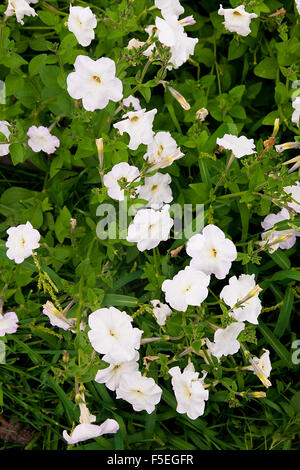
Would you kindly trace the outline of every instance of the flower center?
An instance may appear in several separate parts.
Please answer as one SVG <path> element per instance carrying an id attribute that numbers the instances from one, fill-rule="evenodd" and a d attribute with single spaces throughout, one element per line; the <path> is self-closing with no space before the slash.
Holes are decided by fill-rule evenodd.
<path id="1" fill-rule="evenodd" d="M 164 148 L 162 145 L 160 145 L 157 152 L 157 153 L 160 158 L 163 152 Z"/>
<path id="2" fill-rule="evenodd" d="M 217 250 L 214 248 L 211 249 L 212 255 L 215 259 L 217 255 Z"/>
<path id="3" fill-rule="evenodd" d="M 242 14 L 240 12 L 236 11 L 234 11 L 233 14 L 237 16 L 242 16 Z"/>
<path id="4" fill-rule="evenodd" d="M 151 189 L 151 191 L 155 191 L 158 187 L 158 185 L 153 185 Z"/>
<path id="5" fill-rule="evenodd" d="M 24 237 L 22 236 L 21 235 L 20 241 L 21 247 L 24 248 L 26 242 L 25 241 Z"/>
<path id="6" fill-rule="evenodd" d="M 93 80 L 100 84 L 101 82 L 101 80 L 99 76 L 94 75 L 92 78 L 93 78 Z"/>
<path id="7" fill-rule="evenodd" d="M 191 285 L 188 285 L 184 288 L 184 292 L 188 292 L 191 288 L 192 286 Z"/>
<path id="8" fill-rule="evenodd" d="M 134 116 L 131 118 L 130 119 L 131 122 L 135 122 L 138 121 L 139 117 L 138 116 Z"/>

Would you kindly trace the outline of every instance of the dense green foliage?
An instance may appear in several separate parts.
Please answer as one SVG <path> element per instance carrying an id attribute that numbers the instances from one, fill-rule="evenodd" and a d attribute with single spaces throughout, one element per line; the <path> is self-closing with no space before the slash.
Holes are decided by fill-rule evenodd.
<path id="1" fill-rule="evenodd" d="M 299 178 L 298 171 L 290 173 L 286 162 L 297 155 L 297 150 L 275 151 L 274 144 L 300 140 L 300 128 L 291 121 L 293 92 L 299 88 L 300 23 L 294 0 L 245 0 L 246 8 L 259 16 L 251 22 L 251 34 L 243 37 L 225 30 L 217 1 L 182 1 L 186 16 L 193 14 L 197 24 L 185 28 L 188 35 L 199 39 L 194 55 L 178 69 L 166 70 L 169 55 L 165 48 L 158 48 L 160 57 L 150 61 L 136 49 L 125 49 L 132 37 L 145 41 L 147 36 L 144 30 L 160 13 L 151 0 L 106 0 L 76 1 L 77 6 L 89 6 L 99 19 L 94 38 L 89 48 L 81 47 L 66 26 L 70 1 L 61 0 L 41 1 L 33 5 L 39 16 L 25 18 L 22 26 L 13 15 L 4 21 L 5 4 L 0 6 L 0 78 L 6 84 L 6 102 L 0 105 L 0 119 L 11 123 L 10 154 L 0 158 L 0 290 L 5 312 L 15 311 L 19 318 L 18 332 L 0 338 L 6 345 L 6 363 L 0 366 L 0 440 L 0 448 L 67 449 L 61 433 L 78 423 L 79 410 L 75 403 L 74 379 L 84 386 L 88 409 L 97 416 L 97 423 L 115 417 L 121 428 L 116 435 L 107 435 L 76 445 L 77 449 L 292 449 L 299 448 L 300 427 L 299 365 L 292 362 L 292 344 L 299 336 L 299 272 L 296 247 L 271 253 L 257 244 L 261 239 L 261 223 L 265 216 L 280 209 L 289 199 L 283 195 L 283 187 L 294 185 Z M 103 175 L 119 162 L 126 161 L 142 169 L 146 146 L 133 150 L 128 149 L 128 134 L 120 136 L 112 124 L 121 119 L 119 104 L 111 101 L 104 110 L 87 111 L 68 94 L 66 80 L 79 53 L 95 59 L 105 56 L 115 60 L 118 78 L 122 80 L 124 97 L 134 94 L 147 110 L 158 108 L 153 130 L 170 132 L 185 155 L 164 170 L 172 176 L 173 201 L 179 204 L 204 204 L 205 222 L 219 226 L 237 246 L 238 258 L 233 264 L 229 275 L 253 274 L 263 291 L 260 295 L 263 307 L 258 326 L 247 324 L 241 341 L 253 356 L 259 356 L 264 348 L 270 349 L 272 387 L 266 389 L 254 374 L 240 368 L 249 364 L 243 350 L 220 361 L 205 363 L 201 355 L 202 339 L 214 335 L 207 325 L 208 320 L 225 327 L 228 321 L 227 308 L 218 296 L 226 281 L 212 277 L 209 297 L 198 307 L 189 307 L 187 312 L 174 312 L 162 328 L 156 323 L 149 301 L 164 298 L 161 289 L 162 281 L 171 278 L 190 262 L 184 248 L 174 257 L 170 253 L 188 240 L 172 238 L 152 250 L 140 252 L 134 244 L 120 238 L 101 240 L 96 236 L 97 207 L 103 203 L 119 204 L 110 199 L 102 182 Z M 130 404 L 116 398 L 115 394 L 93 380 L 97 370 L 106 365 L 92 348 L 85 330 L 74 333 L 51 326 L 48 318 L 42 314 L 42 305 L 55 296 L 63 307 L 75 300 L 67 316 L 87 321 L 88 314 L 101 307 L 115 306 L 133 316 L 135 325 L 144 331 L 143 338 L 163 336 L 164 340 L 141 345 L 140 370 L 153 377 L 163 390 L 162 399 L 152 414 L 133 412 Z M 195 420 L 177 412 L 167 362 L 175 357 L 174 365 L 185 366 L 189 356 L 198 371 L 207 370 L 207 382 L 213 383 L 203 416 Z M 6 257 L 7 228 L 28 222 L 42 234 L 41 245 L 37 252 L 40 268 L 31 257 L 18 265 Z M 230 154 L 217 147 L 216 139 L 227 133 L 255 139 L 257 153 L 234 161 L 220 185 L 216 186 L 224 172 Z M 34 153 L 27 144 L 27 130 L 32 125 L 48 127 L 55 122 L 51 133 L 61 139 L 56 154 Z M 3 429 L 12 418 L 33 432 L 26 443 L 12 441 Z M 184 110 L 161 80 L 165 81 L 184 96 L 192 108 Z M 101 170 L 95 141 L 103 138 L 104 158 Z M 203 122 L 195 118 L 198 108 L 207 108 L 209 115 Z M 234 0 L 223 4 L 223 8 L 237 7 L 241 2 Z M 267 392 L 263 399 L 250 395 L 256 391 Z M 192 352 L 180 358 L 179 354 L 189 346 Z M 299 226 L 299 216 L 290 221 L 295 229 Z M 280 120 L 279 130 L 273 130 L 276 117 Z M 285 220 L 278 228 L 291 228 Z M 76 219 L 76 227 L 72 229 L 70 219 Z M 45 278 L 45 272 L 57 289 Z"/>

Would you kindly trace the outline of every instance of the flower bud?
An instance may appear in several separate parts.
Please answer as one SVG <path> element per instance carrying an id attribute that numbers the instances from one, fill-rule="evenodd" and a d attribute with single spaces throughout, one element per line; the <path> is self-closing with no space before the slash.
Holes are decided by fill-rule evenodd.
<path id="1" fill-rule="evenodd" d="M 283 144 L 277 145 L 275 147 L 276 152 L 280 153 L 286 150 L 292 149 L 295 148 L 299 148 L 300 146 L 300 142 L 288 142 Z"/>
<path id="2" fill-rule="evenodd" d="M 168 85 L 167 87 L 170 92 L 172 95 L 178 102 L 184 110 L 188 110 L 192 107 L 190 105 L 182 95 L 176 90 L 170 86 Z"/>
<path id="3" fill-rule="evenodd" d="M 100 139 L 96 139 L 96 144 L 98 155 L 100 165 L 100 169 L 104 168 L 103 167 L 103 138 L 98 138 Z"/>
<path id="4" fill-rule="evenodd" d="M 193 16 L 191 15 L 189 16 L 188 16 L 180 20 L 179 21 L 179 22 L 183 27 L 190 26 L 194 25 L 196 22 Z"/>

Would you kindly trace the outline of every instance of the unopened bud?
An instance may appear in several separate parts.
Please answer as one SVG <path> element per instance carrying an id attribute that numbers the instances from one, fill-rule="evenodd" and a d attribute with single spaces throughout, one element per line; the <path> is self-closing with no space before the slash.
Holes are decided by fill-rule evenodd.
<path id="1" fill-rule="evenodd" d="M 170 86 L 167 86 L 168 89 L 172 95 L 178 102 L 184 110 L 188 110 L 192 107 L 190 105 L 182 95 L 176 90 Z"/>
<path id="2" fill-rule="evenodd" d="M 180 20 L 179 19 L 179 23 L 184 27 L 187 26 L 191 26 L 195 24 L 196 22 L 193 16 L 191 15 L 189 16 L 188 16 Z"/>
<path id="3" fill-rule="evenodd" d="M 279 130 L 280 119 L 278 118 L 276 118 L 274 122 L 273 133 L 272 132 L 272 137 L 276 137 L 277 134 Z"/>
<path id="4" fill-rule="evenodd" d="M 200 108 L 196 113 L 196 118 L 200 120 L 200 121 L 204 121 L 208 115 L 209 113 L 207 109 L 205 108 Z"/>
<path id="5" fill-rule="evenodd" d="M 247 393 L 248 398 L 249 397 L 258 398 L 265 398 L 266 396 L 266 392 L 260 391 L 253 391 L 255 392 L 251 392 Z"/>
<path id="6" fill-rule="evenodd" d="M 100 139 L 96 139 L 96 144 L 98 155 L 100 167 L 101 170 L 103 167 L 103 138 L 98 138 Z"/>
<path id="7" fill-rule="evenodd" d="M 276 152 L 280 153 L 286 150 L 292 149 L 295 148 L 299 148 L 300 146 L 300 142 L 288 142 L 283 144 L 277 145 L 275 147 Z"/>

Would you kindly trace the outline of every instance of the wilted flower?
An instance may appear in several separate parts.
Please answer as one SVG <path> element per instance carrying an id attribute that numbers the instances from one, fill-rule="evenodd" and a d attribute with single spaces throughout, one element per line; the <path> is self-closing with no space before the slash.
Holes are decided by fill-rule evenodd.
<path id="1" fill-rule="evenodd" d="M 8 141 L 9 140 L 10 130 L 9 132 L 8 126 L 10 126 L 9 122 L 5 121 L 0 121 L 0 133 L 4 135 Z M 9 144 L 7 144 L 0 142 L 0 156 L 3 156 L 9 154 Z"/>
<path id="2" fill-rule="evenodd" d="M 130 139 L 128 146 L 131 150 L 136 150 L 141 143 L 147 145 L 151 143 L 154 133 L 152 128 L 153 124 L 154 117 L 157 112 L 155 108 L 147 112 L 145 108 L 139 111 L 130 111 L 123 116 L 123 118 L 128 118 L 118 122 L 113 125 L 113 127 L 117 128 L 122 136 L 124 132 L 129 133 Z"/>
<path id="3" fill-rule="evenodd" d="M 19 321 L 16 313 L 14 312 L 8 312 L 4 314 L 5 315 L 0 314 L 0 337 L 2 337 L 6 334 L 12 334 L 16 332 L 18 328 L 18 321 Z"/>
<path id="4" fill-rule="evenodd" d="M 15 14 L 18 22 L 22 24 L 23 25 L 24 24 L 23 19 L 24 16 L 37 16 L 37 14 L 33 8 L 29 6 L 29 3 L 35 3 L 34 1 L 18 0 L 8 0 L 8 5 L 6 11 L 3 13 L 7 16 L 11 16 Z"/>
<path id="5" fill-rule="evenodd" d="M 70 13 L 68 19 L 68 28 L 75 36 L 80 45 L 85 47 L 90 45 L 95 36 L 94 29 L 97 25 L 97 19 L 90 8 L 89 6 L 85 8 L 80 6 L 76 6 L 72 7 L 70 4 Z"/>
<path id="6" fill-rule="evenodd" d="M 219 359 L 223 356 L 231 355 L 236 353 L 240 348 L 240 344 L 237 338 L 246 325 L 242 322 L 235 322 L 228 325 L 225 329 L 219 328 L 215 331 L 214 338 L 214 342 L 212 342 L 208 339 L 206 339 L 206 344 L 210 353 L 214 356 Z"/>
<path id="7" fill-rule="evenodd" d="M 237 136 L 229 134 L 225 134 L 222 138 L 217 138 L 217 144 L 223 148 L 231 150 L 235 157 L 238 158 L 255 153 L 256 153 L 255 148 L 254 139 L 249 139 L 244 136 L 237 137 Z"/>
<path id="8" fill-rule="evenodd" d="M 110 364 L 109 366 L 103 369 L 98 370 L 97 375 L 96 373 L 95 381 L 99 383 L 104 383 L 109 390 L 114 391 L 119 387 L 121 379 L 125 375 L 129 375 L 133 373 L 139 369 L 138 359 L 140 354 L 136 351 L 133 359 L 129 361 L 117 362 L 113 361 L 109 355 L 104 355 L 102 360 Z"/>
<path id="9" fill-rule="evenodd" d="M 197 234 L 191 237 L 187 243 L 186 250 L 188 255 L 192 257 L 190 266 L 207 274 L 214 274 L 219 279 L 224 279 L 230 270 L 232 262 L 237 258 L 237 252 L 234 243 L 226 237 L 224 233 L 221 229 L 214 225 L 210 224 L 205 227 L 204 228 L 201 234 Z"/>
<path id="10" fill-rule="evenodd" d="M 179 311 L 186 311 L 189 305 L 196 306 L 200 306 L 202 302 L 206 299 L 208 292 L 207 286 L 209 285 L 210 280 L 210 276 L 201 271 L 195 269 L 192 267 L 188 266 L 183 270 L 179 271 L 173 278 L 172 280 L 168 279 L 164 281 L 161 288 L 165 295 L 166 302 L 168 302 L 171 307 Z"/>
<path id="11" fill-rule="evenodd" d="M 241 306 L 234 308 L 235 305 L 239 303 L 242 299 L 246 298 L 250 292 L 256 287 L 255 279 L 255 275 L 242 274 L 239 277 L 233 276 L 229 279 L 229 284 L 223 288 L 220 294 L 220 298 L 224 300 L 225 303 L 231 307 L 230 315 L 234 317 L 238 321 L 247 321 L 254 324 L 258 324 L 257 319 L 262 309 L 261 302 L 258 295 L 250 296 Z"/>
<path id="12" fill-rule="evenodd" d="M 291 120 L 299 127 L 300 109 L 300 96 L 298 97 L 297 97 L 292 101 L 292 105 L 294 109 Z"/>
<path id="13" fill-rule="evenodd" d="M 204 373 L 203 377 L 199 379 L 199 373 L 195 371 L 193 363 L 189 363 L 185 368 L 181 374 L 180 367 L 174 367 L 169 370 L 169 373 L 172 377 L 171 382 L 177 402 L 177 406 L 176 411 L 179 413 L 186 413 L 189 418 L 193 420 L 204 414 L 205 402 L 209 397 L 209 391 L 204 389 L 204 379 L 207 373 Z"/>
<path id="14" fill-rule="evenodd" d="M 153 309 L 153 313 L 156 318 L 157 322 L 160 326 L 164 326 L 166 322 L 167 317 L 171 315 L 172 311 L 168 305 L 163 303 L 156 299 L 155 299 L 151 301 L 152 306 L 154 307 Z"/>
<path id="15" fill-rule="evenodd" d="M 116 363 L 133 360 L 136 356 L 136 350 L 138 350 L 140 346 L 140 342 L 143 331 L 137 328 L 133 328 L 131 323 L 132 319 L 125 311 L 121 311 L 114 307 L 112 307 L 99 309 L 89 315 L 88 322 L 91 329 L 88 333 L 89 339 L 94 349 L 101 354 L 106 354 Z"/>
<path id="16" fill-rule="evenodd" d="M 48 154 L 53 154 L 56 150 L 56 148 L 60 146 L 60 142 L 58 138 L 50 133 L 48 128 L 41 126 L 37 127 L 32 125 L 28 130 L 27 134 L 29 137 L 28 144 L 34 152 L 38 152 L 43 151 Z"/>
<path id="17" fill-rule="evenodd" d="M 295 212 L 300 213 L 300 183 L 298 180 L 295 185 L 289 186 L 284 187 L 283 189 L 287 195 L 288 194 L 293 200 L 293 201 L 287 203 L 289 207 L 293 209 Z"/>
<path id="18" fill-rule="evenodd" d="M 205 108 L 200 108 L 196 113 L 196 118 L 203 122 L 205 120 L 209 113 L 207 109 Z"/>
<path id="19" fill-rule="evenodd" d="M 126 98 L 122 100 L 123 105 L 127 107 L 131 107 L 129 106 L 131 105 L 135 111 L 138 111 L 142 109 L 140 105 L 140 100 L 132 95 L 131 95 Z"/>
<path id="20" fill-rule="evenodd" d="M 135 411 L 139 411 L 146 410 L 149 415 L 154 411 L 156 404 L 160 401 L 162 392 L 161 388 L 156 384 L 153 378 L 146 377 L 142 376 L 140 372 L 137 371 L 123 376 L 119 386 L 116 390 L 116 399 L 120 398 L 130 403 Z"/>
<path id="21" fill-rule="evenodd" d="M 144 156 L 144 159 L 150 164 L 157 165 L 161 168 L 164 168 L 172 164 L 174 160 L 178 159 L 184 156 L 178 147 L 176 142 L 169 132 L 162 131 L 157 133 L 156 133 L 153 139 L 151 139 L 147 148 L 147 152 Z"/>
<path id="22" fill-rule="evenodd" d="M 111 100 L 116 102 L 122 99 L 123 91 L 123 86 L 121 81 L 115 75 L 116 71 L 115 62 L 109 58 L 103 57 L 95 61 L 86 56 L 78 55 L 74 64 L 75 72 L 70 73 L 67 78 L 67 90 L 71 97 L 77 100 L 82 99 L 83 107 L 88 111 L 93 111 L 97 109 L 104 109 Z"/>
<path id="23" fill-rule="evenodd" d="M 113 199 L 121 201 L 124 200 L 124 189 L 121 188 L 118 181 L 122 181 L 124 183 L 130 183 L 134 180 L 136 182 L 140 180 L 140 172 L 138 168 L 130 165 L 126 162 L 121 162 L 115 165 L 110 172 L 103 176 L 103 183 L 108 189 L 107 194 Z"/>
<path id="24" fill-rule="evenodd" d="M 221 4 L 218 13 L 219 15 L 223 15 L 225 20 L 223 23 L 226 29 L 232 32 L 235 32 L 242 36 L 246 36 L 251 33 L 250 26 L 251 19 L 258 17 L 255 13 L 247 13 L 245 10 L 245 6 L 241 5 L 234 9 L 223 9 Z"/>
<path id="25" fill-rule="evenodd" d="M 136 242 L 138 250 L 142 251 L 151 249 L 155 247 L 162 241 L 168 240 L 172 226 L 174 222 L 169 213 L 169 206 L 165 204 L 159 212 L 153 209 L 140 209 L 135 216 L 133 221 L 128 228 L 128 234 L 126 240 L 130 242 Z"/>
<path id="26" fill-rule="evenodd" d="M 34 229 L 29 221 L 25 224 L 21 224 L 16 227 L 10 227 L 7 231 L 8 235 L 9 235 L 5 246 L 9 248 L 6 253 L 8 258 L 15 261 L 18 264 L 22 263 L 24 259 L 34 254 L 33 251 L 39 247 L 40 234 L 38 230 Z"/>
<path id="27" fill-rule="evenodd" d="M 148 201 L 150 207 L 157 209 L 161 208 L 164 204 L 169 203 L 173 200 L 172 191 L 170 187 L 171 177 L 168 173 L 164 174 L 157 172 L 156 174 L 150 177 L 146 177 L 145 180 L 144 185 L 140 186 L 137 191 L 140 198 Z"/>

